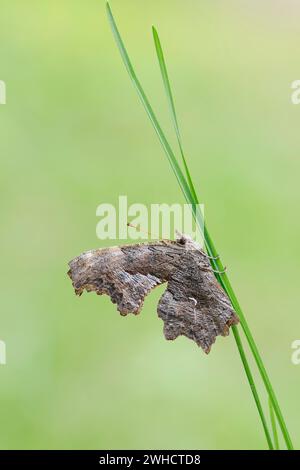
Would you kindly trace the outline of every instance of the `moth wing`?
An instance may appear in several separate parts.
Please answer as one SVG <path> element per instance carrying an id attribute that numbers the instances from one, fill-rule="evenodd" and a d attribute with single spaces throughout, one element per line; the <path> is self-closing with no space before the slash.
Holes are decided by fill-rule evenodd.
<path id="1" fill-rule="evenodd" d="M 217 282 L 208 260 L 204 253 L 200 250 L 195 250 L 192 246 L 170 241 L 160 241 L 160 242 L 132 245 L 87 251 L 69 263 L 70 268 L 69 272 L 76 294 L 80 295 L 85 290 L 109 295 L 122 315 L 130 313 L 139 314 L 146 296 L 156 285 L 168 282 L 168 285 L 158 304 L 158 315 L 164 322 L 164 332 L 166 339 L 175 339 L 182 334 L 191 339 L 207 353 L 218 335 L 228 335 L 230 326 L 239 321 L 226 294 Z"/>
<path id="2" fill-rule="evenodd" d="M 116 303 L 121 316 L 130 313 L 138 314 L 142 307 L 144 299 L 151 290 L 163 282 L 156 276 L 149 273 L 143 272 L 143 266 L 148 257 L 152 254 L 147 251 L 147 245 L 140 244 L 133 247 L 115 247 L 104 249 L 99 249 L 87 251 L 71 261 L 69 264 L 70 269 L 68 273 L 72 281 L 73 286 L 77 295 L 81 295 L 84 290 L 89 291 L 94 291 L 99 295 L 105 294 L 109 295 L 113 303 Z"/>
<path id="3" fill-rule="evenodd" d="M 215 341 L 218 335 L 225 336 L 229 334 L 229 327 L 234 324 L 238 324 L 239 320 L 234 311 L 228 298 L 223 290 L 217 282 L 211 267 L 204 269 L 199 263 L 197 256 L 188 256 L 182 262 L 181 268 L 175 272 L 169 282 L 166 290 L 159 301 L 158 308 L 158 315 L 164 322 L 164 334 L 166 339 L 173 340 L 179 336 L 183 335 L 193 340 L 207 353 L 209 353 L 211 346 Z"/>

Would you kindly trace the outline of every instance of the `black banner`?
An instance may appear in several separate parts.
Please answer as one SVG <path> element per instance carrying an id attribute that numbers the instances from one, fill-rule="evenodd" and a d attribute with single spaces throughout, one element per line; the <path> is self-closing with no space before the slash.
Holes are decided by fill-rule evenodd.
<path id="1" fill-rule="evenodd" d="M 19 450 L 13 451 L 9 450 L 0 451 L 0 469 L 12 468 L 17 465 L 21 468 L 52 468 L 56 465 L 65 466 L 73 465 L 77 468 L 94 468 L 113 467 L 133 469 L 142 467 L 146 469 L 151 466 L 169 466 L 186 465 L 194 468 L 207 467 L 213 464 L 223 465 L 242 464 L 250 465 L 255 464 L 271 463 L 273 460 L 276 464 L 299 463 L 299 455 L 297 451 L 224 451 L 202 450 L 132 450 L 98 450 L 73 450 L 45 450 L 29 451 Z"/>

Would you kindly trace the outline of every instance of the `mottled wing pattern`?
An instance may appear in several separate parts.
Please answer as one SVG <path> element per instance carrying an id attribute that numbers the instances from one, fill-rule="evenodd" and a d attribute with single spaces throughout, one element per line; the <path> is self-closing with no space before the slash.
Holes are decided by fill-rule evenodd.
<path id="1" fill-rule="evenodd" d="M 181 265 L 169 281 L 167 288 L 160 300 L 158 306 L 158 315 L 164 322 L 164 334 L 167 339 L 172 340 L 176 339 L 179 335 L 184 335 L 194 341 L 208 354 L 211 347 L 218 335 L 225 336 L 229 334 L 229 327 L 234 324 L 238 323 L 238 319 L 234 311 L 228 298 L 218 283 L 210 266 L 204 267 L 202 261 L 202 254 L 189 251 L 183 257 Z"/>
<path id="2" fill-rule="evenodd" d="M 73 286 L 77 295 L 81 295 L 84 290 L 89 291 L 94 291 L 99 295 L 106 294 L 110 296 L 113 303 L 116 303 L 121 316 L 130 313 L 138 314 L 142 307 L 144 299 L 151 289 L 160 284 L 161 280 L 150 273 L 144 274 L 139 270 L 130 270 L 130 264 L 128 258 L 124 253 L 120 247 L 112 247 L 112 248 L 92 250 L 84 253 L 74 259 L 69 263 L 70 269 L 68 273 L 72 280 Z M 136 256 L 142 260 L 145 250 L 144 246 L 140 244 L 140 248 L 136 250 Z"/>
<path id="3" fill-rule="evenodd" d="M 144 299 L 151 289 L 167 281 L 168 285 L 158 304 L 158 315 L 164 322 L 164 332 L 166 339 L 174 339 L 182 334 L 195 341 L 207 354 L 218 335 L 228 335 L 230 325 L 238 323 L 238 318 L 232 308 L 229 300 L 224 292 L 217 282 L 206 255 L 185 237 L 175 241 L 163 241 L 94 250 L 83 253 L 69 263 L 70 268 L 69 272 L 76 294 L 80 295 L 85 290 L 109 295 L 122 315 L 130 313 L 138 314 L 142 307 Z"/>

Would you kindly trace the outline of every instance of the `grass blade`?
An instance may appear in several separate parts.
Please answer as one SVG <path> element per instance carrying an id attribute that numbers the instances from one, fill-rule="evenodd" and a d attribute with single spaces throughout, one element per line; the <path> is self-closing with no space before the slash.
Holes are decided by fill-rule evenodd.
<path id="1" fill-rule="evenodd" d="M 163 147 L 180 186 L 186 198 L 190 204 L 194 204 L 194 200 L 188 185 L 174 154 L 162 130 L 145 93 L 136 75 L 118 30 L 109 5 L 108 3 L 106 4 L 109 21 L 118 47 L 122 58 L 129 75 L 133 83 L 156 132 Z"/>
<path id="2" fill-rule="evenodd" d="M 196 202 L 198 203 L 198 199 L 184 154 L 181 136 L 178 124 L 177 115 L 169 78 L 162 48 L 158 33 L 155 27 L 152 25 L 152 32 L 158 60 L 165 89 L 169 106 L 170 112 L 182 158 L 191 192 Z M 265 434 L 268 443 L 269 449 L 273 449 L 273 445 L 267 423 L 255 384 L 248 361 L 247 360 L 242 344 L 238 329 L 235 325 L 233 331 L 234 336 L 240 355 L 248 380 L 261 419 Z M 202 219 L 200 223 L 202 224 Z"/>
<path id="3" fill-rule="evenodd" d="M 168 74 L 163 52 L 158 34 L 156 28 L 152 25 L 152 32 L 158 60 L 165 89 L 167 97 L 171 115 L 180 151 L 187 178 L 188 183 L 192 194 L 195 200 L 198 204 L 198 199 L 189 170 L 184 153 L 182 143 L 181 135 L 179 129 L 175 106 Z"/>
<path id="4" fill-rule="evenodd" d="M 109 19 L 115 39 L 121 54 L 123 61 L 132 80 L 148 115 L 163 147 L 180 186 L 188 203 L 192 205 L 192 210 L 201 228 L 203 222 L 201 214 L 196 210 L 196 206 L 198 198 L 195 198 L 191 189 L 183 174 L 174 154 L 159 124 L 151 106 L 137 77 L 131 63 L 118 30 L 108 3 L 107 4 L 107 10 Z M 240 322 L 266 388 L 288 449 L 293 449 L 291 440 L 282 414 L 276 397 L 262 360 L 249 327 L 226 273 L 221 276 L 217 275 L 220 283 L 228 295 L 236 312 L 240 318 Z M 241 341 L 239 341 L 239 336 L 236 326 L 233 330 L 245 369 L 262 421 L 269 445 L 272 445 L 261 405 L 257 393 L 253 378 L 243 350 Z M 212 257 L 217 257 L 217 252 L 206 226 L 204 226 L 204 233 L 205 243 L 208 254 Z M 215 270 L 223 271 L 224 267 L 220 259 L 218 258 L 211 261 Z"/>
<path id="5" fill-rule="evenodd" d="M 276 450 L 279 450 L 279 443 L 277 429 L 276 420 L 272 403 L 269 397 L 269 402 L 270 416 L 272 428 L 273 434 L 273 438 Z"/>
<path id="6" fill-rule="evenodd" d="M 284 419 L 277 399 L 273 388 L 260 354 L 257 347 L 250 329 L 243 312 L 234 292 L 230 282 L 226 273 L 222 277 L 222 285 L 225 289 L 240 320 L 241 325 L 254 358 L 266 389 L 269 397 L 272 403 L 273 408 L 278 420 L 286 445 L 289 450 L 293 450 L 293 445 Z"/>
<path id="7" fill-rule="evenodd" d="M 266 439 L 268 444 L 269 450 L 274 450 L 273 444 L 268 427 L 267 423 L 261 403 L 255 384 L 249 364 L 247 359 L 245 353 L 241 340 L 238 328 L 235 324 L 232 327 L 233 333 L 237 346 L 244 368 L 247 377 L 254 399 L 262 424 Z"/>

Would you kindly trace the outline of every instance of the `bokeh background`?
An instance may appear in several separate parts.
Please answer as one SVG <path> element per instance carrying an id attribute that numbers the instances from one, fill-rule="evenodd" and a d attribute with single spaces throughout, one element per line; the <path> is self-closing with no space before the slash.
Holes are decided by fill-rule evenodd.
<path id="1" fill-rule="evenodd" d="M 102 202 L 116 203 L 119 195 L 126 194 L 130 203 L 183 202 L 177 183 L 122 64 L 107 22 L 104 1 L 56 0 L 1 0 L 0 31 L 0 78 L 7 84 L 7 105 L 0 105 L 1 207 L 1 291 L 0 338 L 7 343 L 7 365 L 0 367 L 0 447 L 4 449 L 76 448 L 200 448 L 215 449 L 266 448 L 265 438 L 232 335 L 218 340 L 208 357 L 184 336 L 172 342 L 165 341 L 155 307 L 164 287 L 150 293 L 141 316 L 121 318 L 108 298 L 87 294 L 77 299 L 66 274 L 68 261 L 86 249 L 113 244 L 96 239 L 96 207 Z M 202 0 L 111 0 L 111 6 L 141 80 L 171 141 L 175 143 L 151 36 L 151 24 L 158 28 L 167 58 L 187 155 L 197 188 L 206 207 L 206 219 L 245 312 L 269 372 L 296 447 L 300 443 L 299 408 L 300 367 L 291 363 L 291 342 L 300 337 L 299 306 L 299 202 L 299 137 L 300 107 L 291 103 L 291 82 L 300 78 L 299 41 L 299 2 L 288 0 L 210 2 Z"/>

